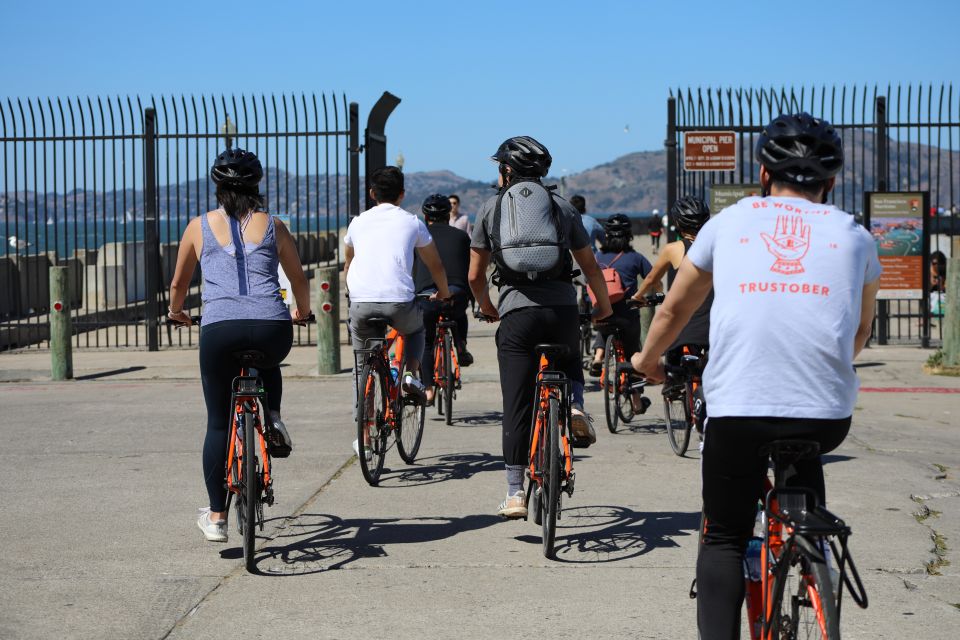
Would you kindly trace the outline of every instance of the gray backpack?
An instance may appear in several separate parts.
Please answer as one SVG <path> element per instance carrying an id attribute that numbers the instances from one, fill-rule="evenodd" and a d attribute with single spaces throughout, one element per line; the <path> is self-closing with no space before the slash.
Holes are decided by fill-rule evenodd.
<path id="1" fill-rule="evenodd" d="M 495 284 L 520 284 L 552 280 L 569 277 L 572 265 L 565 244 L 559 208 L 549 188 L 534 180 L 524 180 L 515 183 L 500 192 L 494 209 L 490 234 L 493 261 L 496 267 Z"/>

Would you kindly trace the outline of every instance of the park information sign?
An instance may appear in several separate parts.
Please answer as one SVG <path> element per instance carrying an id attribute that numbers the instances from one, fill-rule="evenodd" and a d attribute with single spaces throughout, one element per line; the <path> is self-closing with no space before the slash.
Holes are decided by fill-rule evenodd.
<path id="1" fill-rule="evenodd" d="M 759 196 L 761 193 L 761 184 L 745 183 L 743 184 L 714 184 L 710 186 L 710 195 L 709 202 L 711 214 L 715 214 L 744 198 L 752 196 Z"/>
<path id="2" fill-rule="evenodd" d="M 867 192 L 865 209 L 868 228 L 876 242 L 880 261 L 883 268 L 878 299 L 924 299 L 925 253 L 925 219 L 924 212 L 929 210 L 927 192 Z"/>
<path id="3" fill-rule="evenodd" d="M 731 131 L 687 131 L 683 135 L 684 169 L 688 171 L 734 171 L 737 167 L 737 155 L 736 134 Z"/>

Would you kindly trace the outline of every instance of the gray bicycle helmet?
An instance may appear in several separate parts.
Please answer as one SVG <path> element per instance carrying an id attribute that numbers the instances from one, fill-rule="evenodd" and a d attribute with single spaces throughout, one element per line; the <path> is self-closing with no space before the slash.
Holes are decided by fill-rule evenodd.
<path id="1" fill-rule="evenodd" d="M 432 194 L 426 198 L 422 205 L 421 210 L 425 218 L 431 221 L 443 220 L 447 219 L 452 208 L 449 197 L 441 194 Z"/>
<path id="2" fill-rule="evenodd" d="M 829 122 L 816 118 L 805 112 L 795 114 L 786 114 L 778 116 L 763 129 L 756 146 L 756 155 L 759 161 L 770 173 L 773 178 L 798 184 L 821 182 L 837 175 L 843 167 L 843 151 L 841 138 Z"/>
<path id="3" fill-rule="evenodd" d="M 628 216 L 624 214 L 614 214 L 605 221 L 604 226 L 605 233 L 608 237 L 617 236 L 624 236 L 633 237 L 632 224 Z"/>
<path id="4" fill-rule="evenodd" d="M 506 139 L 491 158 L 498 163 L 510 166 L 518 177 L 539 178 L 546 176 L 552 163 L 552 158 L 548 150 L 541 143 L 529 136 L 520 136 Z"/>
<path id="5" fill-rule="evenodd" d="M 710 211 L 708 206 L 704 201 L 699 198 L 690 195 L 679 198 L 673 205 L 670 211 L 670 216 L 674 224 L 680 232 L 697 233 L 710 218 Z"/>
<path id="6" fill-rule="evenodd" d="M 237 187 L 256 188 L 263 176 L 263 168 L 256 155 L 243 149 L 233 148 L 222 152 L 216 159 L 210 171 L 211 178 L 215 184 Z"/>

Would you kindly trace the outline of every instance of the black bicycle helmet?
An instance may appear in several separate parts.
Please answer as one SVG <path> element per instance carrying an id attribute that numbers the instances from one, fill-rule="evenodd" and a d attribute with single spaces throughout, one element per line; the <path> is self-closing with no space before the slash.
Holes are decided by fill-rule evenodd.
<path id="1" fill-rule="evenodd" d="M 696 233 L 710 218 L 710 211 L 708 206 L 702 199 L 692 196 L 683 196 L 677 200 L 671 208 L 670 212 L 670 216 L 679 232 Z"/>
<path id="2" fill-rule="evenodd" d="M 452 208 L 449 197 L 441 194 L 432 194 L 426 198 L 422 205 L 421 210 L 425 218 L 431 221 L 435 221 L 447 219 Z"/>
<path id="3" fill-rule="evenodd" d="M 548 150 L 541 143 L 529 136 L 520 136 L 507 139 L 500 146 L 491 159 L 499 163 L 511 167 L 518 177 L 529 177 L 538 178 L 546 176 L 552 163 L 552 158 Z"/>
<path id="4" fill-rule="evenodd" d="M 263 168 L 256 155 L 252 153 L 239 148 L 232 148 L 221 153 L 216 159 L 210 171 L 210 176 L 214 183 L 218 185 L 222 184 L 235 187 L 256 188 L 263 176 Z"/>
<path id="5" fill-rule="evenodd" d="M 614 214 L 607 219 L 604 224 L 604 229 L 605 233 L 608 237 L 615 236 L 627 236 L 632 237 L 632 224 L 628 216 L 624 214 Z"/>
<path id="6" fill-rule="evenodd" d="M 780 115 L 764 128 L 757 142 L 756 155 L 759 161 L 770 173 L 773 178 L 799 184 L 821 182 L 837 175 L 843 167 L 843 151 L 841 137 L 828 121 L 815 118 L 806 112 Z"/>

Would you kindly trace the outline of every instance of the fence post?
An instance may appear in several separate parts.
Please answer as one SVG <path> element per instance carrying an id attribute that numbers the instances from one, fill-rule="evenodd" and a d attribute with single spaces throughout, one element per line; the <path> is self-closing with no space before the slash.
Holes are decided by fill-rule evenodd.
<path id="1" fill-rule="evenodd" d="M 146 108 L 144 112 L 144 246 L 147 330 L 148 351 L 158 351 L 160 334 L 158 294 L 160 290 L 159 258 L 159 233 L 157 216 L 156 153 L 156 111 L 152 108 Z"/>
<path id="2" fill-rule="evenodd" d="M 385 127 L 388 117 L 400 102 L 400 98 L 390 93 L 385 91 L 372 108 L 368 116 L 367 127 L 365 131 L 365 176 L 368 180 L 372 172 L 387 165 L 386 156 L 386 144 Z M 375 204 L 369 194 L 369 189 L 365 189 L 366 201 L 366 209 L 372 208 Z"/>
<path id="3" fill-rule="evenodd" d="M 960 254 L 955 253 L 953 257 L 947 261 L 946 286 L 944 297 L 944 313 L 942 323 L 943 347 L 943 365 L 950 367 L 960 367 Z M 954 242 L 955 247 L 958 242 Z"/>
<path id="4" fill-rule="evenodd" d="M 73 379 L 72 347 L 71 340 L 72 331 L 71 314 L 71 296 L 69 267 L 54 267 L 49 268 L 49 284 L 50 304 L 49 309 L 50 327 L 51 379 L 55 381 Z"/>
<path id="5" fill-rule="evenodd" d="M 875 114 L 876 124 L 874 165 L 876 174 L 875 178 L 876 190 L 880 192 L 888 191 L 888 162 L 889 158 L 888 145 L 886 107 L 886 96 L 877 96 L 875 103 Z M 889 302 L 885 300 L 877 300 L 877 344 L 884 345 L 888 344 L 889 326 Z"/>
<path id="6" fill-rule="evenodd" d="M 359 157 L 361 150 L 359 140 L 359 110 L 358 103 L 352 101 L 349 105 L 350 149 L 350 182 L 349 187 L 350 191 L 349 214 L 350 220 L 360 214 L 360 204 Z"/>
<path id="7" fill-rule="evenodd" d="M 666 212 L 670 211 L 677 198 L 677 159 L 676 116 L 677 110 L 675 97 L 669 96 L 667 102 L 667 117 L 666 138 L 664 142 L 666 153 L 667 172 L 666 199 Z M 665 235 L 669 234 L 669 229 L 662 230 Z M 668 238 L 669 242 L 675 238 Z"/>
<path id="8" fill-rule="evenodd" d="M 331 266 L 315 270 L 313 280 L 317 285 L 316 301 L 318 360 L 318 374 L 323 375 L 330 375 L 339 373 L 341 368 L 340 349 L 339 296 L 339 266 Z"/>

